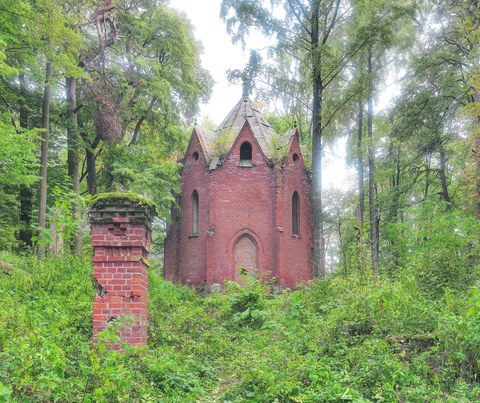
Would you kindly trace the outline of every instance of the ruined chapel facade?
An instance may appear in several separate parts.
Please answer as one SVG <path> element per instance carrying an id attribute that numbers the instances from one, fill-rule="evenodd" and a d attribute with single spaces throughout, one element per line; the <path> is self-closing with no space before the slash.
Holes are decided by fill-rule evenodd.
<path id="1" fill-rule="evenodd" d="M 172 225 L 165 241 L 165 277 L 170 280 L 198 286 L 207 286 L 227 280 L 241 280 L 241 272 L 266 278 L 273 278 L 280 287 L 295 287 L 300 281 L 311 279 L 312 239 L 311 230 L 310 183 L 300 148 L 297 130 L 293 129 L 279 137 L 247 96 L 243 96 L 214 133 L 195 126 L 183 161 L 182 180 L 182 192 L 172 218 Z"/>

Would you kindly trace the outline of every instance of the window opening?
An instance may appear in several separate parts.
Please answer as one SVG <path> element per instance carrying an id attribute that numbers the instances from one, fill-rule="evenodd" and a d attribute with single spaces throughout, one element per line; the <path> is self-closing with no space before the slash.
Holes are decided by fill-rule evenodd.
<path id="1" fill-rule="evenodd" d="M 199 155 L 198 152 L 194 152 L 192 156 L 195 161 L 197 161 L 199 159 Z"/>
<path id="2" fill-rule="evenodd" d="M 196 190 L 194 190 L 192 194 L 192 235 L 198 235 L 199 225 L 199 199 L 198 194 Z"/>
<path id="3" fill-rule="evenodd" d="M 248 142 L 243 142 L 240 148 L 240 160 L 252 160 L 252 147 L 250 143 Z"/>
<path id="4" fill-rule="evenodd" d="M 300 205 L 299 196 L 296 190 L 293 194 L 292 199 L 292 235 L 300 235 L 299 232 L 299 221 Z"/>

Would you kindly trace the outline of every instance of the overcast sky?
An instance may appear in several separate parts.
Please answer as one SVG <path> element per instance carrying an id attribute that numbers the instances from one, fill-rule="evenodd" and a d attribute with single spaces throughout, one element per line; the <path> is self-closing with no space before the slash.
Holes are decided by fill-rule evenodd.
<path id="1" fill-rule="evenodd" d="M 243 51 L 240 45 L 233 45 L 229 36 L 226 32 L 225 26 L 219 17 L 221 0 L 171 0 L 171 6 L 184 12 L 195 28 L 195 36 L 202 42 L 204 49 L 202 56 L 202 64 L 211 74 L 215 82 L 211 99 L 207 106 L 202 104 L 200 122 L 203 116 L 208 115 L 216 124 L 220 124 L 223 119 L 238 101 L 242 95 L 241 85 L 230 85 L 226 78 L 226 70 L 231 69 L 242 69 L 249 58 L 249 50 Z"/>

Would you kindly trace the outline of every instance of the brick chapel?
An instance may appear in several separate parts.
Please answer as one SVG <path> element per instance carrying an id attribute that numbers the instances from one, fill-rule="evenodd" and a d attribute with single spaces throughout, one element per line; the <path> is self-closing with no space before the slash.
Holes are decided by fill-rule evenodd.
<path id="1" fill-rule="evenodd" d="M 183 162 L 182 177 L 182 192 L 172 216 L 172 224 L 165 242 L 165 275 L 166 279 L 196 286 L 208 286 L 228 280 L 241 281 L 242 275 L 257 275 L 261 278 L 272 278 L 279 287 L 295 287 L 301 280 L 310 280 L 312 269 L 312 246 L 310 193 L 311 185 L 300 148 L 297 129 L 294 128 L 283 135 L 277 135 L 261 113 L 254 106 L 248 96 L 244 95 L 214 132 L 197 127 L 193 130 Z M 284 150 L 279 158 L 279 149 Z"/>

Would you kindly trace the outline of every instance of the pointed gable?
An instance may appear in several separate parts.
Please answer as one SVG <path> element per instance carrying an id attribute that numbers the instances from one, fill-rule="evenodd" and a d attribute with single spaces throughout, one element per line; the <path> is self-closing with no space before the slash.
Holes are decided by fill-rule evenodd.
<path id="1" fill-rule="evenodd" d="M 204 153 L 207 159 L 208 160 L 214 156 L 214 146 L 217 135 L 217 134 L 206 129 L 203 129 L 199 127 L 195 127 L 194 130 L 196 133 L 202 147 Z"/>
<path id="2" fill-rule="evenodd" d="M 230 130 L 238 135 L 247 120 L 255 138 L 265 156 L 271 157 L 271 152 L 270 147 L 272 139 L 276 134 L 268 122 L 263 116 L 258 109 L 253 106 L 251 100 L 247 97 L 242 97 L 215 131 L 215 133 L 219 134 L 224 131 Z"/>
<path id="3" fill-rule="evenodd" d="M 292 128 L 294 129 L 289 130 L 284 134 L 281 136 L 279 140 L 281 144 L 284 144 L 290 146 L 291 140 L 295 137 L 297 137 L 298 140 L 298 133 L 296 128 Z"/>
<path id="4" fill-rule="evenodd" d="M 248 123 L 251 131 L 262 152 L 267 159 L 271 159 L 275 150 L 272 149 L 275 136 L 280 144 L 288 145 L 291 141 L 292 137 L 296 135 L 296 129 L 289 130 L 285 134 L 278 136 L 268 122 L 263 116 L 260 111 L 253 106 L 252 101 L 244 95 L 233 108 L 214 132 L 198 127 L 195 130 L 207 159 L 211 164 L 210 169 L 215 169 L 225 155 L 218 155 L 217 141 L 225 141 L 226 138 L 228 144 L 223 144 L 223 149 L 229 149 L 232 147 L 245 124 Z M 231 132 L 234 135 L 229 138 L 224 135 Z"/>

